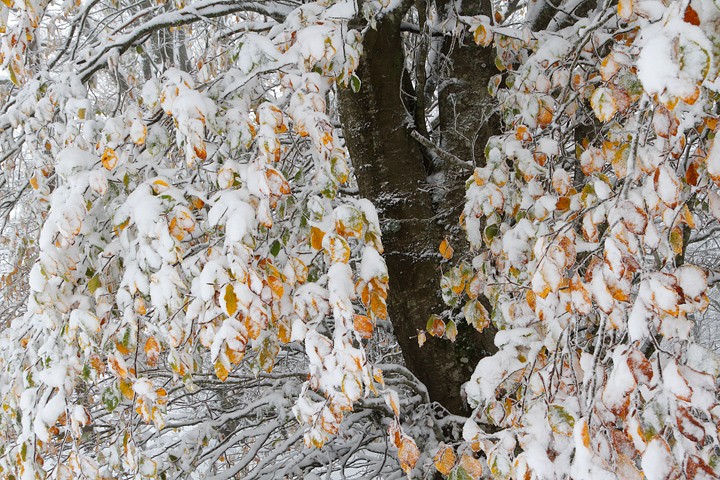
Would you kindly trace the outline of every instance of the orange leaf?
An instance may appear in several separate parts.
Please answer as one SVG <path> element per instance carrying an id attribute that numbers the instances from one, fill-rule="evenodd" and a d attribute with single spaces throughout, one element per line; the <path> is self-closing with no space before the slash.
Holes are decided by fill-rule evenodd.
<path id="1" fill-rule="evenodd" d="M 437 315 L 431 315 L 427 323 L 426 328 L 427 332 L 434 336 L 438 337 L 442 337 L 444 335 L 446 328 L 445 322 Z"/>
<path id="2" fill-rule="evenodd" d="M 206 160 L 207 158 L 207 154 L 205 144 L 202 140 L 197 145 L 193 145 L 193 149 L 195 154 L 198 158 L 202 160 Z"/>
<path id="3" fill-rule="evenodd" d="M 310 241 L 311 247 L 315 250 L 322 250 L 322 242 L 325 235 L 325 232 L 314 226 L 311 226 L 310 233 Z"/>
<path id="4" fill-rule="evenodd" d="M 700 20 L 698 14 L 692 7 L 689 3 L 685 10 L 683 20 L 686 22 L 691 24 L 695 26 L 700 26 Z"/>
<path id="5" fill-rule="evenodd" d="M 130 352 L 129 348 L 120 342 L 116 342 L 116 347 L 118 351 L 124 355 L 128 355 Z"/>
<path id="6" fill-rule="evenodd" d="M 160 350 L 159 345 L 155 338 L 151 335 L 147 340 L 144 346 L 144 350 L 146 354 L 148 361 L 148 366 L 154 366 L 157 362 Z"/>
<path id="7" fill-rule="evenodd" d="M 483 466 L 481 461 L 477 459 L 470 455 L 463 454 L 460 461 L 460 465 L 470 477 L 474 480 L 478 480 L 482 477 L 483 473 Z"/>
<path id="8" fill-rule="evenodd" d="M 440 253 L 445 260 L 450 260 L 453 256 L 454 250 L 450 245 L 447 239 L 445 237 L 440 244 L 439 249 Z"/>
<path id="9" fill-rule="evenodd" d="M 373 332 L 373 323 L 367 316 L 363 315 L 358 315 L 354 315 L 353 326 L 354 330 L 363 338 L 368 339 L 372 338 Z"/>
<path id="10" fill-rule="evenodd" d="M 410 437 L 404 436 L 399 447 L 398 456 L 401 466 L 407 475 L 410 475 L 418 460 L 420 453 L 418 448 L 415 443 Z"/>
<path id="11" fill-rule="evenodd" d="M 455 464 L 456 460 L 456 456 L 452 448 L 448 446 L 443 446 L 438 451 L 434 458 L 434 463 L 436 468 L 441 474 L 445 475 L 449 475 L 453 468 Z"/>
<path id="12" fill-rule="evenodd" d="M 117 164 L 118 160 L 117 156 L 114 150 L 108 147 L 105 150 L 101 158 L 102 163 L 104 167 L 108 170 L 114 169 Z"/>
<path id="13" fill-rule="evenodd" d="M 379 318 L 383 320 L 387 318 L 387 306 L 384 297 L 381 292 L 374 290 L 370 294 L 370 311 L 374 317 Z"/>

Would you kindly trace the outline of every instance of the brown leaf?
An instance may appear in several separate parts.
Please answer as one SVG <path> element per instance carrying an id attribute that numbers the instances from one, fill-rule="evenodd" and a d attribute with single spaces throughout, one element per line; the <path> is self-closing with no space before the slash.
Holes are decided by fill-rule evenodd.
<path id="1" fill-rule="evenodd" d="M 695 442 L 700 443 L 705 439 L 705 430 L 703 426 L 694 416 L 689 409 L 678 404 L 678 408 L 676 416 L 676 421 L 679 429 L 682 434 L 689 439 Z"/>

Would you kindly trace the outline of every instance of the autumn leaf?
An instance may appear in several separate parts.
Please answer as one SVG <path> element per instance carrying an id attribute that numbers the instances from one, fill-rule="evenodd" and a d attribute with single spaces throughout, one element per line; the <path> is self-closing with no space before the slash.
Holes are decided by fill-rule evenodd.
<path id="1" fill-rule="evenodd" d="M 447 239 L 446 238 L 441 241 L 439 248 L 439 251 L 442 257 L 446 260 L 450 260 L 453 256 L 454 250 L 450 245 Z"/>
<path id="2" fill-rule="evenodd" d="M 573 434 L 575 423 L 575 419 L 567 410 L 567 409 L 560 405 L 550 405 L 548 408 L 548 421 L 553 432 L 560 435 L 569 436 Z"/>
<path id="3" fill-rule="evenodd" d="M 596 116 L 600 121 L 607 122 L 614 116 L 617 111 L 617 106 L 611 90 L 604 87 L 600 87 L 595 90 L 591 98 L 591 106 Z"/>
<path id="4" fill-rule="evenodd" d="M 314 226 L 311 226 L 310 233 L 310 241 L 311 247 L 315 250 L 319 250 L 323 249 L 322 244 L 325 234 L 325 232 Z"/>
<path id="5" fill-rule="evenodd" d="M 147 357 L 148 365 L 152 367 L 156 365 L 158 357 L 160 352 L 160 348 L 158 343 L 154 336 L 150 336 L 146 341 L 144 347 L 144 351 Z"/>
<path id="6" fill-rule="evenodd" d="M 223 298 L 225 305 L 225 310 L 228 316 L 233 316 L 237 310 L 237 304 L 238 300 L 233 287 L 232 283 L 228 283 L 225 288 L 225 292 Z"/>
<path id="7" fill-rule="evenodd" d="M 689 1 L 685 10 L 683 20 L 688 23 L 695 26 L 700 26 L 700 20 L 697 12 L 691 6 Z"/>
<path id="8" fill-rule="evenodd" d="M 463 307 L 463 311 L 465 318 L 469 325 L 471 325 L 479 332 L 481 332 L 490 325 L 490 320 L 489 313 L 479 300 L 471 300 Z"/>
<path id="9" fill-rule="evenodd" d="M 441 318 L 436 315 L 431 315 L 427 322 L 426 331 L 430 334 L 436 337 L 442 337 L 445 333 L 446 327 L 445 323 Z"/>
<path id="10" fill-rule="evenodd" d="M 633 0 L 618 0 L 618 15 L 621 19 L 625 20 L 629 20 L 633 12 Z"/>
<path id="11" fill-rule="evenodd" d="M 425 344 L 427 340 L 426 333 L 424 330 L 420 330 L 419 329 L 417 338 L 418 342 L 418 345 L 420 348 Z"/>
<path id="12" fill-rule="evenodd" d="M 683 230 L 678 226 L 674 226 L 671 231 L 669 238 L 670 245 L 674 254 L 677 255 L 681 255 L 684 250 L 684 245 Z"/>
<path id="13" fill-rule="evenodd" d="M 476 44 L 481 46 L 486 47 L 492 42 L 493 38 L 491 27 L 488 25 L 480 23 L 474 30 L 473 34 L 473 38 Z"/>
<path id="14" fill-rule="evenodd" d="M 418 460 L 420 455 L 420 451 L 414 441 L 410 437 L 404 436 L 401 441 L 398 453 L 398 457 L 401 467 L 406 474 L 410 475 Z"/>
<path id="15" fill-rule="evenodd" d="M 104 167 L 108 170 L 113 170 L 116 166 L 118 161 L 118 157 L 113 149 L 108 147 L 105 150 L 101 158 L 101 161 Z"/>
<path id="16" fill-rule="evenodd" d="M 332 263 L 346 263 L 349 261 L 351 252 L 348 242 L 341 236 L 334 234 L 328 234 L 323 237 L 322 246 L 328 253 Z"/>
<path id="17" fill-rule="evenodd" d="M 230 374 L 222 362 L 219 359 L 215 362 L 214 367 L 215 373 L 216 375 L 220 381 L 225 382 Z"/>
<path id="18" fill-rule="evenodd" d="M 450 320 L 447 324 L 446 326 L 445 337 L 452 342 L 455 342 L 458 332 L 456 324 L 454 321 Z"/>
<path id="19" fill-rule="evenodd" d="M 361 338 L 369 339 L 372 338 L 373 332 L 373 323 L 367 316 L 363 315 L 359 315 L 355 314 L 353 318 L 353 329 L 359 334 Z"/>
<path id="20" fill-rule="evenodd" d="M 455 464 L 456 460 L 456 456 L 452 447 L 443 445 L 441 445 L 438 451 L 434 457 L 434 464 L 436 468 L 441 474 L 445 475 L 449 475 L 453 468 Z"/>

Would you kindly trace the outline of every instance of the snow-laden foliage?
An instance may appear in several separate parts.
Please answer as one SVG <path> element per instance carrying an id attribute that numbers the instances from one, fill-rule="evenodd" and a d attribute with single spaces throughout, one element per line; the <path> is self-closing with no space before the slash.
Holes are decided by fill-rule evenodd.
<path id="1" fill-rule="evenodd" d="M 297 8 L 211 1 L 192 4 L 107 5 L 96 2 L 4 5 L 3 61 L 13 84 L 2 116 L 4 149 L 19 144 L 30 168 L 35 210 L 44 220 L 37 242 L 40 251 L 28 279 L 30 290 L 26 315 L 15 319 L 2 335 L 2 471 L 24 479 L 51 474 L 58 478 L 178 477 L 263 472 L 257 456 L 261 448 L 287 457 L 303 436 L 307 446 L 321 447 L 338 429 L 357 401 L 370 396 L 384 397 L 396 418 L 400 407 L 397 393 L 385 386 L 382 370 L 369 363 L 364 345 L 378 320 L 386 320 L 387 277 L 377 215 L 371 202 L 342 196 L 341 189 L 351 180 L 348 156 L 331 118 L 332 88 L 358 88 L 359 80 L 353 76 L 361 51 L 361 34 L 347 26 L 354 12 L 351 3 L 305 5 Z M 233 388 L 206 393 L 211 372 L 219 382 L 262 383 L 284 361 L 279 391 L 258 390 L 257 398 L 235 398 Z M 403 468 L 411 469 L 418 454 L 415 443 L 394 423 Z M 173 44 L 152 38 L 158 26 L 181 25 L 171 32 Z M 239 15 L 194 30 L 191 21 L 235 14 Z M 250 414 L 260 425 L 251 431 L 231 423 Z M 160 66 L 152 43 L 171 50 Z M 290 342 L 307 358 L 301 362 L 293 351 L 281 353 Z M 203 422 L 193 411 L 205 408 L 211 413 Z M 301 465 L 307 454 L 290 459 Z"/>
<path id="2" fill-rule="evenodd" d="M 482 251 L 458 279 L 467 283 L 465 315 L 471 323 L 488 314 L 475 298 L 482 293 L 490 300 L 499 353 L 481 360 L 465 390 L 476 414 L 465 426 L 464 439 L 484 453 L 493 476 L 497 478 L 717 478 L 718 447 L 717 426 L 720 420 L 716 385 L 720 364 L 712 353 L 692 341 L 693 318 L 708 307 L 708 282 L 714 283 L 716 272 L 684 262 L 684 253 L 702 209 L 719 219 L 720 145 L 713 141 L 717 127 L 718 57 L 720 10 L 712 1 L 675 2 L 625 1 L 600 9 L 561 30 L 523 35 L 522 30 L 496 29 L 494 36 L 500 68 L 508 70 L 490 81 L 508 132 L 487 142 L 485 163 L 468 182 L 464 221 L 471 244 Z M 484 433 L 474 422 L 495 425 L 498 431 Z"/>
<path id="3" fill-rule="evenodd" d="M 719 359 L 692 338 L 695 317 L 705 312 L 718 271 L 688 263 L 687 246 L 720 217 L 720 145 L 713 142 L 718 126 L 720 10 L 713 0 L 676 1 L 562 2 L 547 21 L 542 1 L 494 3 L 494 17 L 462 15 L 461 2 L 340 1 L 278 1 L 8 2 L 1 2 L 0 64 L 8 72 L 0 116 L 3 173 L 13 186 L 27 179 L 0 208 L 16 234 L 3 238 L 18 263 L 4 278 L 6 291 L 29 291 L 26 314 L 14 316 L 0 335 L 0 472 L 9 478 L 306 478 L 338 468 L 343 475 L 367 478 L 440 473 L 451 478 L 717 478 Z M 430 37 L 418 61 L 444 68 L 437 37 L 493 49 L 497 73 L 486 87 L 496 129 L 468 180 L 461 222 L 469 243 L 442 241 L 439 254 L 448 266 L 439 285 L 450 311 L 479 331 L 495 326 L 497 353 L 481 360 L 464 390 L 473 416 L 438 419 L 423 386 L 400 364 L 386 333 L 389 279 L 376 206 L 359 196 L 336 105 L 338 93 L 369 88 L 357 74 L 366 37 L 387 15 L 407 12 L 407 29 Z M 430 335 L 457 342 L 458 324 L 434 314 L 417 337 L 421 344 Z M 429 150 L 466 168 L 470 160 L 448 155 L 439 144 Z M 438 97 L 446 85 L 429 75 Z M 428 124 L 432 128 L 436 106 L 427 106 Z M 430 131 L 423 146 L 439 138 Z"/>

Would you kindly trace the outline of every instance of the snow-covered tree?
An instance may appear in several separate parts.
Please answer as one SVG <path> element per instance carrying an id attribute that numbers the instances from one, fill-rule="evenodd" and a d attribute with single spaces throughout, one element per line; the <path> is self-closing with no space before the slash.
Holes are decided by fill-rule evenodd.
<path id="1" fill-rule="evenodd" d="M 720 472 L 718 381 L 720 360 L 694 337 L 720 273 L 704 253 L 720 219 L 720 143 L 713 142 L 719 122 L 720 8 L 713 0 L 516 0 L 329 0 L 71 1 L 4 1 L 0 6 L 0 63 L 8 76 L 2 85 L 0 119 L 3 332 L 0 338 L 0 471 L 6 478 L 386 478 L 447 476 L 451 478 L 716 478 Z"/>

